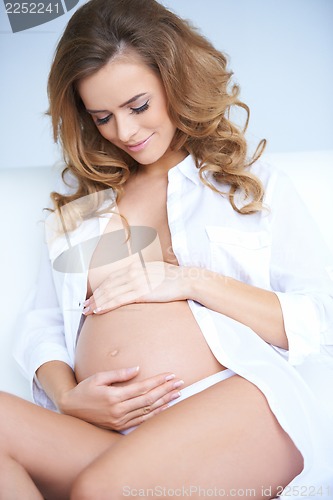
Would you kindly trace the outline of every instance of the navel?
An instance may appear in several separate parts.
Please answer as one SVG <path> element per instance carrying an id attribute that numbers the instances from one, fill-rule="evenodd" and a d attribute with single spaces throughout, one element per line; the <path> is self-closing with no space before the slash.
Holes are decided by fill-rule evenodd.
<path id="1" fill-rule="evenodd" d="M 109 355 L 113 357 L 115 356 L 120 352 L 116 349 L 113 350 L 108 352 L 108 356 Z"/>

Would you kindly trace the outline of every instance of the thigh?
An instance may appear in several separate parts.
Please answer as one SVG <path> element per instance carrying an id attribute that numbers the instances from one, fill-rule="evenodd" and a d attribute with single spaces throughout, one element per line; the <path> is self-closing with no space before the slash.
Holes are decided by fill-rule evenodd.
<path id="1" fill-rule="evenodd" d="M 93 460 L 118 440 L 123 438 L 119 434 L 102 429 L 76 418 L 60 414 L 41 408 L 34 404 L 7 393 L 0 393 L 0 441 L 1 453 L 5 453 L 22 465 L 48 500 L 52 498 L 68 498 L 71 486 L 78 473 Z"/>
<path id="2" fill-rule="evenodd" d="M 74 491 L 88 491 L 92 484 L 99 484 L 96 496 L 100 500 L 141 494 L 146 497 L 151 496 L 167 497 L 182 492 L 184 497 L 191 491 L 192 498 L 207 496 L 222 496 L 219 492 L 225 492 L 224 496 L 261 498 L 268 499 L 270 490 L 273 498 L 277 487 L 286 485 L 303 469 L 302 457 L 287 434 L 283 430 L 272 413 L 264 396 L 258 388 L 240 376 L 233 376 L 183 401 L 145 423 L 97 459 L 77 481 Z"/>

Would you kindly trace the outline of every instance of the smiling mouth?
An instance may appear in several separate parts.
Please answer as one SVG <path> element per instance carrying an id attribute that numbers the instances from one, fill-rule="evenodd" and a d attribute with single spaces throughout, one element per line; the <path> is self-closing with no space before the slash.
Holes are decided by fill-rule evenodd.
<path id="1" fill-rule="evenodd" d="M 143 141 L 140 142 L 132 145 L 128 144 L 125 146 L 131 151 L 139 151 L 145 148 L 145 147 L 148 143 L 154 134 L 150 134 L 152 135 L 148 137 L 148 138 Z"/>

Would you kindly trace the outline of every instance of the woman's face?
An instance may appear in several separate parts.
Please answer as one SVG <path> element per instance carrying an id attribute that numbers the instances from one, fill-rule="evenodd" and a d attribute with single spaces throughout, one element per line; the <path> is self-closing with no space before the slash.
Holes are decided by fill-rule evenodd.
<path id="1" fill-rule="evenodd" d="M 79 82 L 78 90 L 86 109 L 91 115 L 99 131 L 103 137 L 135 159 L 140 165 L 150 167 L 159 165 L 162 169 L 168 169 L 175 165 L 184 157 L 184 153 L 171 151 L 170 144 L 174 136 L 176 128 L 170 119 L 167 110 L 167 101 L 165 91 L 160 77 L 154 72 L 136 56 L 124 58 L 110 62 L 97 72 Z"/>

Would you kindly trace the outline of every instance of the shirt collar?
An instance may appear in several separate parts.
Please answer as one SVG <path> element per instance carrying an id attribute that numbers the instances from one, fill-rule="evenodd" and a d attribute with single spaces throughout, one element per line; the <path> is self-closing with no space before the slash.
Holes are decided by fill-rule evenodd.
<path id="1" fill-rule="evenodd" d="M 169 175 L 173 175 L 173 172 L 179 171 L 182 174 L 196 184 L 200 184 L 199 170 L 196 166 L 195 161 L 192 155 L 189 154 L 187 157 L 174 167 L 169 170 Z"/>

